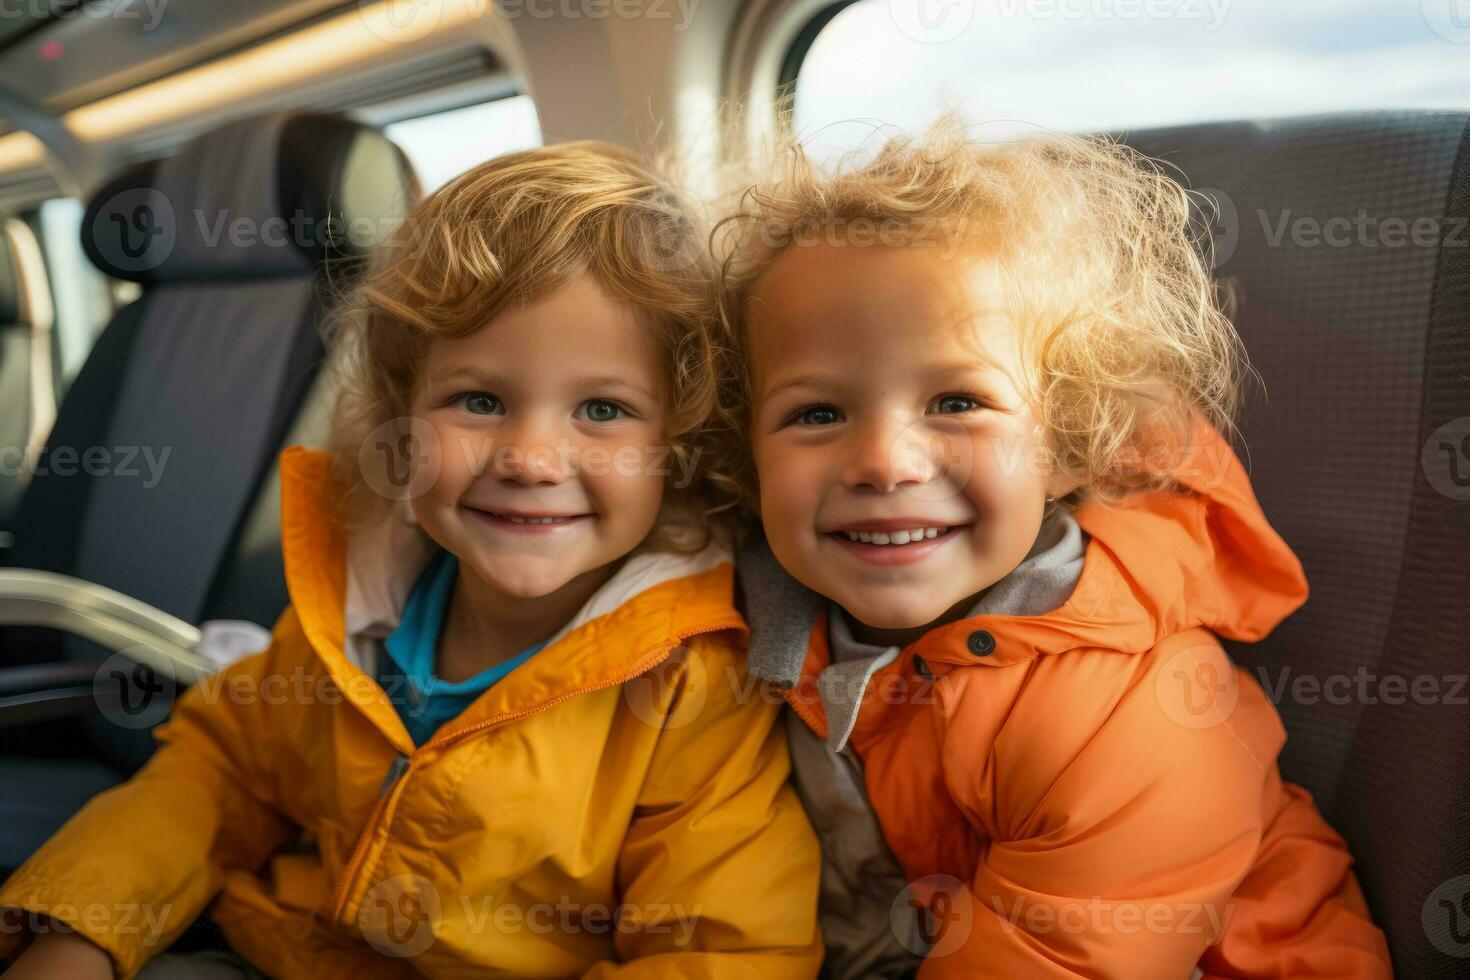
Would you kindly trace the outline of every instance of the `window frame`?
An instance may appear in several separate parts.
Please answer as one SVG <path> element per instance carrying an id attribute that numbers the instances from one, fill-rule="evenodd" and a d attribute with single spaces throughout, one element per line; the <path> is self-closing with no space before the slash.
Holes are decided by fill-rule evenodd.
<path id="1" fill-rule="evenodd" d="M 802 65 L 820 33 L 842 12 L 859 0 L 834 0 L 808 18 L 792 39 L 782 57 L 778 74 L 776 96 L 779 101 L 788 94 L 794 98 L 796 84 Z"/>

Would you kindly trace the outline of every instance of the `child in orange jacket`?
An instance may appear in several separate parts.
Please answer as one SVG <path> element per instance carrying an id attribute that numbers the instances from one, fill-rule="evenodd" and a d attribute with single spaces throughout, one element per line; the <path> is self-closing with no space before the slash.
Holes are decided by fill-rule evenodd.
<path id="1" fill-rule="evenodd" d="M 703 452 L 720 359 L 706 239 L 669 184 L 625 150 L 583 142 L 500 157 L 461 176 L 416 209 L 367 279 L 344 342 L 347 382 L 331 456 L 294 447 L 282 456 L 282 541 L 291 602 L 268 649 L 195 686 L 177 703 L 156 755 L 133 780 L 94 799 L 1 888 L 0 956 L 34 939 L 7 977 L 133 976 L 207 907 L 234 951 L 173 960 L 163 975 L 391 978 L 415 976 L 813 978 L 819 966 L 817 844 L 787 779 L 789 762 L 775 704 L 740 697 L 746 628 L 734 606 L 731 549 L 707 516 L 721 503 Z"/>
<path id="2" fill-rule="evenodd" d="M 1010 978 L 1389 977 L 1386 941 L 1369 917 L 1343 840 L 1326 825 L 1307 794 L 1277 773 L 1284 728 L 1259 686 L 1228 660 L 1218 639 L 1259 640 L 1307 598 L 1301 566 L 1261 513 L 1241 464 L 1219 432 L 1233 419 L 1247 366 L 1191 234 L 1187 193 L 1121 145 L 1062 135 L 981 144 L 950 119 L 920 139 L 895 138 L 872 155 L 822 170 L 797 151 L 747 191 L 724 227 L 727 310 L 745 365 L 728 392 L 731 467 L 744 467 L 748 506 L 765 529 L 736 555 L 751 635 L 750 668 L 785 692 L 796 782 L 823 843 L 822 923 L 831 977 Z"/>

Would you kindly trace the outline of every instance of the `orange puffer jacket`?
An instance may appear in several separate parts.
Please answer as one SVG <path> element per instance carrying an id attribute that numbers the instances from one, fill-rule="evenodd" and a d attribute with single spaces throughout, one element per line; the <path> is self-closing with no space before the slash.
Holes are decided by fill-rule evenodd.
<path id="1" fill-rule="evenodd" d="M 1282 781 L 1276 763 L 1286 735 L 1276 710 L 1252 677 L 1229 661 L 1218 638 L 1257 641 L 1305 601 L 1308 588 L 1299 562 L 1265 519 L 1238 458 L 1215 430 L 1202 424 L 1179 480 L 1185 492 L 1141 494 L 1114 508 L 1088 503 L 1074 517 L 1088 537 L 1080 579 L 1062 606 L 1040 616 L 979 615 L 933 628 L 867 683 L 850 740 L 862 760 L 862 780 L 886 841 L 910 885 L 893 903 L 895 917 L 909 904 L 927 908 L 923 938 L 931 943 L 919 979 L 979 978 L 1389 977 L 1391 970 L 1384 935 L 1371 921 L 1343 840 L 1322 819 L 1305 790 Z M 764 579 L 747 585 L 751 671 L 784 687 L 788 703 L 819 737 L 827 738 L 827 722 L 817 678 L 830 662 L 826 603 L 802 605 Z M 793 625 L 794 607 L 813 611 Z"/>

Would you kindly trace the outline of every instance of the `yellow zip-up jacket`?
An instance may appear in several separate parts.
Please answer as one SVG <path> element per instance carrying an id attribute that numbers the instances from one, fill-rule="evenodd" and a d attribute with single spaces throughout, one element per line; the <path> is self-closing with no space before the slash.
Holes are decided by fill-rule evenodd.
<path id="1" fill-rule="evenodd" d="M 744 672 L 745 625 L 734 606 L 731 556 L 716 544 L 696 555 L 634 554 L 539 654 L 501 680 L 418 749 L 370 670 L 431 547 L 418 529 L 396 520 L 346 535 L 333 519 L 326 455 L 294 447 L 282 456 L 283 547 L 292 604 L 275 627 L 272 645 L 191 688 L 158 732 L 161 748 L 137 777 L 93 800 L 0 888 L 0 905 L 65 922 L 109 952 L 121 977 L 131 977 L 207 907 L 233 948 L 274 978 L 545 977 L 811 978 L 818 972 L 822 951 L 817 927 L 818 845 L 788 780 L 789 761 L 774 702 Z M 0 955 L 11 955 L 30 933 L 0 932 Z"/>

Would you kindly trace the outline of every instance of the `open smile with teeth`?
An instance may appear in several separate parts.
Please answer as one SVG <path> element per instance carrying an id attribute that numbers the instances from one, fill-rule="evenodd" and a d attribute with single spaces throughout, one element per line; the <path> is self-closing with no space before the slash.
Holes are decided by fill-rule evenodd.
<path id="1" fill-rule="evenodd" d="M 868 531 L 840 531 L 835 533 L 845 534 L 850 541 L 881 545 L 903 545 L 922 540 L 935 538 L 951 530 L 948 526 L 938 526 L 888 532 Z"/>
<path id="2" fill-rule="evenodd" d="M 534 515 L 516 515 L 498 512 L 470 505 L 469 509 L 484 518 L 519 525 L 553 525 L 568 524 L 580 521 L 591 515 L 585 514 L 579 514 L 554 516 Z"/>

